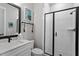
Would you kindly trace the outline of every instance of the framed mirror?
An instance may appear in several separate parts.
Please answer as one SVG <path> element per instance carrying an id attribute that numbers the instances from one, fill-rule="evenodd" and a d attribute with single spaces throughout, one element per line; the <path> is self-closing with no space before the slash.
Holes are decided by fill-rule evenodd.
<path id="1" fill-rule="evenodd" d="M 18 6 L 12 3 L 0 3 L 0 38 L 14 37 L 16 37 L 21 31 L 21 8 Z"/>

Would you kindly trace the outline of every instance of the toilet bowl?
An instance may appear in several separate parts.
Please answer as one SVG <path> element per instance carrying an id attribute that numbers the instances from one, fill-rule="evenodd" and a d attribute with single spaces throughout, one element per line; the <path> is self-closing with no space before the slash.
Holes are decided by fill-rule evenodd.
<path id="1" fill-rule="evenodd" d="M 38 48 L 34 48 L 33 50 L 32 48 L 32 52 L 31 55 L 34 56 L 43 56 L 44 53 L 42 49 Z"/>

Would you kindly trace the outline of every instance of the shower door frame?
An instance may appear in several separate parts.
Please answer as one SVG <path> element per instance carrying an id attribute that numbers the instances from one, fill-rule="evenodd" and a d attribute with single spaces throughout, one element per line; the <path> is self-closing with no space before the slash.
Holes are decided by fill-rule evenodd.
<path id="1" fill-rule="evenodd" d="M 68 10 L 76 9 L 76 16 L 75 14 L 76 18 L 75 28 L 76 26 L 75 35 L 76 35 L 75 38 L 75 56 L 78 56 L 78 33 L 79 23 L 78 25 L 79 20 L 78 22 L 79 16 L 79 7 L 71 7 L 73 8 L 69 8 L 65 9 L 52 12 L 45 13 L 44 16 L 44 53 L 45 53 L 51 56 L 54 56 L 54 48 L 55 44 L 53 43 L 55 43 L 55 39 L 54 35 L 55 31 L 55 13 Z M 46 29 L 46 15 L 49 14 L 53 14 L 52 18 L 53 17 L 52 21 L 53 19 L 53 37 L 52 42 L 53 40 L 52 46 L 52 50 L 53 48 L 52 53 L 52 55 L 49 54 L 45 52 L 45 41 Z"/>

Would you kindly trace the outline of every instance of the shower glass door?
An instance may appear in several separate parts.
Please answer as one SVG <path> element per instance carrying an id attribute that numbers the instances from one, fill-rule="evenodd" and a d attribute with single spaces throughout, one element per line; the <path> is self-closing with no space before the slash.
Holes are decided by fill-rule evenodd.
<path id="1" fill-rule="evenodd" d="M 58 12 L 55 13 L 55 40 L 54 38 L 55 42 L 54 40 L 55 44 L 54 51 L 55 54 L 53 55 L 58 56 L 62 56 L 60 55 L 65 56 L 74 56 L 75 54 L 75 30 L 76 26 L 75 28 L 76 18 L 76 9 L 69 9 L 71 10 L 67 10 Z"/>
<path id="2" fill-rule="evenodd" d="M 45 42 L 44 40 L 45 44 L 44 43 L 45 47 L 44 45 L 45 50 L 44 48 L 45 53 L 50 54 L 48 55 L 53 55 L 53 14 L 52 13 L 50 14 L 46 14 L 45 17 Z"/>

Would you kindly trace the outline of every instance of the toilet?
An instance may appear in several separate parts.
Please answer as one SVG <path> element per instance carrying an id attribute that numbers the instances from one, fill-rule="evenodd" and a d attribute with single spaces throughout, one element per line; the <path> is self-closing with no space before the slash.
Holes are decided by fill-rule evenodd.
<path id="1" fill-rule="evenodd" d="M 34 56 L 43 56 L 44 53 L 42 49 L 38 48 L 33 48 L 35 49 L 32 49 L 31 55 Z"/>

